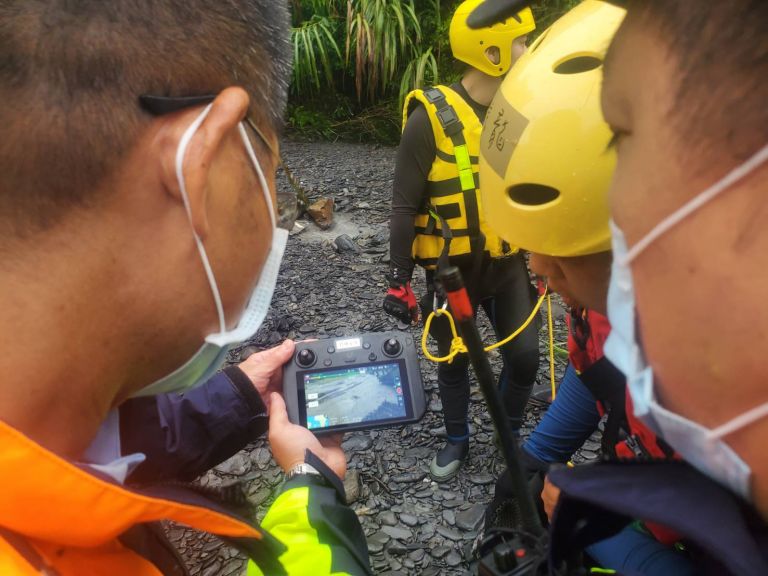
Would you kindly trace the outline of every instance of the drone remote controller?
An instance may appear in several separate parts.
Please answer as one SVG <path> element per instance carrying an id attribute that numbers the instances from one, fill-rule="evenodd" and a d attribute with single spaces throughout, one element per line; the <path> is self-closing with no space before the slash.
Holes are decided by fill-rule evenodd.
<path id="1" fill-rule="evenodd" d="M 297 343 L 293 357 L 284 368 L 283 380 L 285 397 L 290 421 L 306 427 L 316 433 L 335 433 L 405 424 L 419 421 L 424 415 L 426 403 L 419 367 L 418 357 L 412 335 L 402 332 L 380 332 L 337 338 Z"/>

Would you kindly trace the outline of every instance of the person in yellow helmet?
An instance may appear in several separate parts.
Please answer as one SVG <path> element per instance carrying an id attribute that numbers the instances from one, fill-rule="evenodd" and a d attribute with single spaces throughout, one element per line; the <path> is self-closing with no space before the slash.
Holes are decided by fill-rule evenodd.
<path id="1" fill-rule="evenodd" d="M 611 260 L 606 192 L 615 166 L 615 154 L 604 146 L 611 136 L 599 110 L 599 87 L 606 50 L 626 11 L 600 0 L 587 0 L 547 30 L 508 77 L 489 111 L 481 145 L 481 178 L 488 217 L 504 237 L 531 251 L 531 269 L 547 281 L 549 289 L 560 294 L 569 309 L 569 364 L 555 400 L 520 449 L 535 495 L 551 519 L 558 490 L 543 477 L 552 466 L 566 463 L 596 430 L 600 419 L 605 418 L 600 450 L 607 457 L 627 459 L 647 458 L 666 459 L 674 453 L 633 415 L 623 375 L 604 357 L 604 345 L 611 328 L 605 316 L 607 287 Z M 661 526 L 638 524 L 603 542 L 594 543 L 586 551 L 599 567 L 640 574 L 693 575 L 693 565 L 673 547 L 678 536 Z M 506 473 L 497 481 L 494 497 L 486 512 L 484 536 L 513 525 L 515 496 Z M 515 118 L 519 119 L 517 132 L 508 130 Z"/>
<path id="2" fill-rule="evenodd" d="M 569 58 L 547 59 L 556 24 L 540 46 L 532 46 L 529 66 L 521 66 L 514 89 L 502 90 L 492 110 L 507 117 L 517 112 L 531 122 L 516 137 L 485 149 L 481 180 L 499 234 L 541 253 L 531 264 L 562 286 L 589 283 L 584 264 L 612 248 L 610 278 L 603 263 L 598 277 L 612 330 L 605 344 L 605 355 L 627 378 L 631 414 L 686 460 L 627 463 L 611 459 L 596 466 L 553 469 L 549 478 L 559 497 L 551 500 L 551 565 L 561 569 L 591 543 L 608 544 L 636 518 L 675 530 L 698 574 L 768 574 L 768 475 L 764 453 L 768 408 L 763 384 L 766 362 L 755 342 L 761 341 L 768 276 L 752 267 L 763 257 L 768 241 L 765 227 L 756 224 L 764 201 L 768 159 L 766 97 L 766 3 L 742 0 L 714 5 L 706 12 L 695 0 L 630 0 L 626 16 L 605 57 L 584 47 Z M 591 69 L 605 71 L 569 105 L 555 102 L 550 109 L 527 109 L 519 93 L 521 76 L 537 77 L 544 67 L 587 79 Z M 578 34 L 588 21 L 584 3 L 559 22 L 563 34 Z M 542 143 L 539 159 L 552 169 L 527 172 L 524 159 L 534 136 Z M 615 154 L 617 161 L 594 187 L 574 188 L 568 182 L 599 174 L 599 164 Z M 602 130 L 588 129 L 601 116 L 596 94 L 602 85 Z M 566 157 L 557 143 L 564 134 L 571 147 Z M 743 279 L 731 276 L 734 269 L 754 270 Z M 663 570 L 650 573 L 679 574 L 680 570 Z M 485 131 L 493 131 L 490 114 Z M 595 35 L 598 27 L 582 33 Z"/>
<path id="3" fill-rule="evenodd" d="M 479 30 L 469 29 L 466 19 L 481 0 L 468 0 L 457 7 L 450 24 L 450 42 L 454 58 L 466 66 L 460 82 L 411 92 L 406 99 L 403 116 L 403 132 L 396 163 L 391 216 L 389 289 L 384 301 L 384 310 L 409 324 L 419 318 L 419 308 L 410 283 L 415 264 L 425 268 L 428 291 L 420 301 L 423 315 L 443 303 L 434 286 L 436 271 L 449 263 L 460 267 L 475 307 L 482 306 L 500 338 L 509 335 L 524 322 L 532 307 L 532 290 L 523 254 L 502 239 L 487 226 L 479 193 L 477 173 L 481 128 L 488 106 L 510 67 L 526 50 L 527 35 L 536 28 L 530 8 L 523 10 L 502 23 Z M 430 474 L 437 481 L 446 481 L 457 473 L 469 452 L 468 408 L 469 404 L 468 357 L 462 355 L 438 366 L 438 382 L 443 409 L 447 441 L 431 461 Z M 501 349 L 505 367 L 499 380 L 513 429 L 519 429 L 538 367 L 538 344 L 535 324 Z M 440 356 L 448 354 L 452 335 L 446 318 L 435 318 L 430 335 L 436 339 Z"/>

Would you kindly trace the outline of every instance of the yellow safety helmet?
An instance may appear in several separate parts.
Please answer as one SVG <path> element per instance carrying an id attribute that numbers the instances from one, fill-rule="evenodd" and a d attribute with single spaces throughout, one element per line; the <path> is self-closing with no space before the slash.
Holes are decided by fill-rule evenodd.
<path id="1" fill-rule="evenodd" d="M 467 24 L 467 19 L 470 14 L 484 0 L 467 0 L 458 6 L 452 17 L 449 30 L 449 39 L 454 58 L 471 66 L 491 76 L 498 77 L 508 72 L 512 63 L 512 45 L 515 39 L 531 32 L 535 29 L 535 22 L 530 8 L 525 8 L 505 21 L 491 26 L 479 29 L 470 29 Z M 492 62 L 486 54 L 486 50 L 493 47 L 498 47 L 500 59 L 498 63 Z"/>
<path id="2" fill-rule="evenodd" d="M 529 251 L 547 255 L 565 257 L 586 255 L 610 250 L 609 211 L 607 194 L 615 164 L 615 151 L 606 149 L 612 133 L 603 118 L 600 107 L 603 61 L 609 44 L 625 15 L 625 10 L 602 0 L 586 0 L 556 22 L 535 41 L 505 79 L 487 113 L 482 134 L 480 156 L 480 186 L 486 221 L 507 242 Z"/>

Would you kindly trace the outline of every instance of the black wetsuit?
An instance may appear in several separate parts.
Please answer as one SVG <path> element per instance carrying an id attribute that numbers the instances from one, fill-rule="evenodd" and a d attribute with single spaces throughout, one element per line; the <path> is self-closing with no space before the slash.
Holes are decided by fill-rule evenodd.
<path id="1" fill-rule="evenodd" d="M 426 200 L 428 175 L 436 156 L 436 145 L 427 112 L 420 104 L 411 113 L 404 129 L 398 153 L 394 180 L 391 222 L 391 276 L 403 281 L 410 279 L 414 266 L 412 247 L 415 235 L 414 222 L 418 209 Z M 475 306 L 482 306 L 493 325 L 499 338 L 506 337 L 521 325 L 530 313 L 533 304 L 532 289 L 523 255 L 492 259 L 486 255 L 480 264 L 479 274 L 473 274 L 473 254 L 451 257 L 451 263 L 460 268 Z M 538 367 L 538 343 L 536 322 L 501 350 L 505 366 L 498 382 L 514 428 L 519 428 Z M 460 354 L 451 364 L 441 363 L 438 368 L 438 380 L 448 436 L 458 438 L 467 435 L 467 416 L 469 401 L 468 357 Z M 433 321 L 430 334 L 436 339 L 440 355 L 446 355 L 450 349 L 451 335 L 446 318 L 438 318 Z M 451 86 L 472 108 L 482 122 L 488 108 L 472 100 L 459 82 Z M 426 314 L 432 309 L 433 295 L 431 291 L 421 299 L 422 312 Z M 433 273 L 427 270 L 427 285 L 433 290 Z"/>

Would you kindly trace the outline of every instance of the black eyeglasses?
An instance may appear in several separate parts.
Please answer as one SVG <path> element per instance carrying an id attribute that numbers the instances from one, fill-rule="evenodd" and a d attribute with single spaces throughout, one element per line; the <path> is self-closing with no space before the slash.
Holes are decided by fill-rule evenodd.
<path id="1" fill-rule="evenodd" d="M 288 192 L 276 190 L 277 227 L 292 230 L 299 212 L 299 207 L 296 186 L 290 173 L 284 164 L 281 156 L 273 147 L 258 126 L 250 116 L 246 115 L 243 122 L 254 134 L 256 139 L 261 141 L 265 147 L 277 157 L 279 166 L 285 171 L 291 184 L 292 190 Z M 176 112 L 190 107 L 206 105 L 214 101 L 217 95 L 209 95 L 174 97 L 143 95 L 138 97 L 141 108 L 154 116 L 159 116 Z"/>

